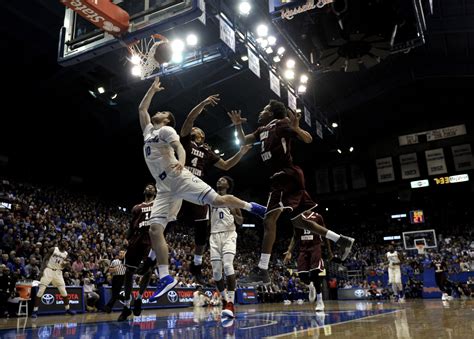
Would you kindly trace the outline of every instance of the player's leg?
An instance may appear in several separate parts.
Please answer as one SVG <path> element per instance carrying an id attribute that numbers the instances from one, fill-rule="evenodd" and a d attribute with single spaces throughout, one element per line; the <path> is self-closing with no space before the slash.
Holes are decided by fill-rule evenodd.
<path id="1" fill-rule="evenodd" d="M 338 234 L 330 230 L 325 227 L 324 221 L 320 215 L 316 213 L 310 212 L 311 213 L 302 213 L 292 219 L 293 226 L 297 228 L 305 229 L 317 234 L 327 238 L 337 244 L 340 251 L 341 256 L 341 260 L 345 260 L 351 251 L 354 239 L 343 235 Z M 309 198 L 309 195 L 304 191 L 302 200 L 305 200 Z"/>
<path id="2" fill-rule="evenodd" d="M 66 312 L 66 314 L 75 315 L 76 313 L 70 309 L 69 300 L 67 292 L 65 287 L 65 283 L 63 278 L 62 271 L 58 270 L 54 272 L 54 276 L 55 275 L 52 280 L 53 285 L 58 289 L 62 298 L 63 298 Z"/>
<path id="3" fill-rule="evenodd" d="M 134 302 L 133 307 L 133 313 L 136 317 L 141 315 L 142 307 L 142 297 L 147 287 L 151 277 L 153 273 L 153 269 L 151 268 L 146 272 L 145 272 L 140 280 L 138 294 Z"/>
<path id="4" fill-rule="evenodd" d="M 225 285 L 222 275 L 223 266 L 222 265 L 222 251 L 220 239 L 220 233 L 214 233 L 210 235 L 209 241 L 211 266 L 212 266 L 213 278 L 215 282 L 217 288 L 221 295 L 223 306 L 226 302 Z"/>
<path id="5" fill-rule="evenodd" d="M 319 269 L 315 269 L 315 270 L 310 271 L 310 278 L 315 288 L 316 292 L 316 304 L 315 308 L 316 312 L 320 312 L 324 311 L 325 307 L 323 300 L 322 293 L 322 284 L 324 277 L 319 275 L 321 271 Z"/>
<path id="6" fill-rule="evenodd" d="M 194 277 L 197 282 L 202 285 L 206 283 L 202 275 L 202 261 L 206 246 L 209 240 L 209 230 L 210 232 L 208 213 L 208 205 L 201 206 L 192 204 L 191 208 L 193 212 L 193 220 L 195 239 L 195 243 L 194 258 L 191 264 L 190 270 Z"/>
<path id="7" fill-rule="evenodd" d="M 235 317 L 235 310 L 234 308 L 235 300 L 236 280 L 234 268 L 234 260 L 236 249 L 237 234 L 234 230 L 233 232 L 226 232 L 222 234 L 227 239 L 223 239 L 223 259 L 224 273 L 226 277 L 227 287 L 227 302 L 221 313 L 222 316 L 233 318 Z"/>
<path id="8" fill-rule="evenodd" d="M 38 315 L 38 311 L 42 296 L 43 296 L 45 291 L 47 287 L 51 282 L 53 278 L 52 274 L 52 270 L 47 267 L 44 270 L 40 280 L 39 288 L 35 299 L 33 310 L 31 317 L 36 319 Z"/>

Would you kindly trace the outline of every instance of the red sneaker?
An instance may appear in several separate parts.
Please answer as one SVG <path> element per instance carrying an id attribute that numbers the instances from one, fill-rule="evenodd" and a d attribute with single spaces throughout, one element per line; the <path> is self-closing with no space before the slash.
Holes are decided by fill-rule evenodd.
<path id="1" fill-rule="evenodd" d="M 235 317 L 234 312 L 235 312 L 234 308 L 234 304 L 231 302 L 227 302 L 221 313 L 221 317 L 228 317 L 233 318 Z"/>

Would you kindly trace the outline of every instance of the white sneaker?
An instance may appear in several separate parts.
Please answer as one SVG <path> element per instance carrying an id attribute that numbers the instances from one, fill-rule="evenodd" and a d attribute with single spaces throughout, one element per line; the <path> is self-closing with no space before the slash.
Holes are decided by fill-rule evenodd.
<path id="1" fill-rule="evenodd" d="M 448 296 L 449 297 L 447 293 L 443 293 L 442 298 L 441 297 L 442 301 L 444 301 L 448 300 Z"/>
<path id="2" fill-rule="evenodd" d="M 317 301 L 316 304 L 315 308 L 316 312 L 320 312 L 324 311 L 325 307 L 324 303 L 322 299 L 321 299 Z"/>
<path id="3" fill-rule="evenodd" d="M 451 301 L 455 299 L 451 296 L 448 296 L 447 299 L 449 301 Z"/>
<path id="4" fill-rule="evenodd" d="M 291 305 L 291 301 L 289 300 L 284 300 L 283 304 L 284 302 L 284 305 Z"/>
<path id="5" fill-rule="evenodd" d="M 312 281 L 309 285 L 309 300 L 312 304 L 315 301 L 316 297 L 316 290 Z"/>
<path id="6" fill-rule="evenodd" d="M 298 299 L 297 302 L 298 305 L 302 305 L 304 303 L 302 299 Z"/>

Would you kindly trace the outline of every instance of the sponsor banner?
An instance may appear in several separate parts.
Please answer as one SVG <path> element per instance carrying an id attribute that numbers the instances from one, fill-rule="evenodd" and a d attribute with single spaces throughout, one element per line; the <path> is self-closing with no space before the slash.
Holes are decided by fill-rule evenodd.
<path id="1" fill-rule="evenodd" d="M 411 154 L 406 154 L 400 155 L 400 160 L 402 176 L 402 179 L 407 179 L 416 178 L 420 176 L 419 166 L 418 165 L 417 158 L 417 154 L 415 153 L 409 153 Z"/>
<path id="2" fill-rule="evenodd" d="M 456 171 L 460 171 L 474 169 L 474 159 L 472 155 L 471 149 L 471 145 L 469 144 L 463 144 L 465 145 L 452 146 L 452 150 L 455 168 Z"/>
<path id="3" fill-rule="evenodd" d="M 296 112 L 297 108 L 297 104 L 296 97 L 291 91 L 288 87 L 288 107 L 292 109 Z"/>
<path id="4" fill-rule="evenodd" d="M 358 288 L 344 289 L 339 288 L 337 292 L 338 294 L 338 300 L 349 300 L 366 299 L 368 294 L 367 289 Z"/>
<path id="5" fill-rule="evenodd" d="M 347 179 L 346 168 L 343 166 L 338 166 L 340 167 L 335 167 L 333 170 L 333 176 L 334 190 L 335 192 L 347 190 L 348 188 Z"/>
<path id="6" fill-rule="evenodd" d="M 311 127 L 311 113 L 305 106 L 304 109 L 304 116 L 306 124 L 310 127 Z"/>
<path id="7" fill-rule="evenodd" d="M 220 39 L 229 47 L 235 52 L 235 32 L 232 28 L 226 21 L 224 18 L 220 17 Z"/>
<path id="8" fill-rule="evenodd" d="M 39 314 L 58 313 L 64 313 L 65 311 L 64 301 L 57 288 L 52 287 L 48 287 L 43 295 L 40 300 L 40 304 L 38 310 Z M 82 313 L 85 311 L 85 301 L 83 293 L 83 288 L 80 286 L 76 286 L 72 287 L 65 287 L 68 294 L 70 306 L 71 310 Z"/>
<path id="9" fill-rule="evenodd" d="M 280 88 L 280 81 L 277 75 L 275 75 L 270 69 L 269 71 L 270 87 L 273 92 L 280 97 L 281 97 Z"/>
<path id="10" fill-rule="evenodd" d="M 392 161 L 392 157 L 388 157 L 384 158 L 376 159 L 376 163 L 378 180 L 379 183 L 394 181 L 395 179 L 393 165 Z"/>
<path id="11" fill-rule="evenodd" d="M 402 146 L 410 145 L 419 143 L 419 135 L 426 135 L 427 142 L 438 140 L 459 136 L 467 134 L 466 127 L 463 123 L 462 125 L 458 125 L 439 129 L 428 131 L 411 134 L 407 135 L 399 136 L 399 145 Z"/>
<path id="12" fill-rule="evenodd" d="M 437 148 L 439 149 L 429 150 L 425 151 L 426 158 L 428 170 L 428 174 L 430 175 L 434 175 L 443 174 L 447 172 L 447 169 L 445 160 L 444 156 L 444 152 L 442 148 Z"/>
<path id="13" fill-rule="evenodd" d="M 415 188 L 428 187 L 429 185 L 429 181 L 426 179 L 422 180 L 414 181 L 411 181 L 410 186 L 411 184 L 411 188 Z"/>
<path id="14" fill-rule="evenodd" d="M 259 58 L 249 47 L 248 49 L 248 60 L 249 68 L 256 76 L 260 78 L 260 67 Z"/>
<path id="15" fill-rule="evenodd" d="M 239 288 L 241 289 L 237 289 L 236 299 L 239 304 L 253 304 L 258 303 L 257 295 L 257 291 L 253 288 Z"/>
<path id="16" fill-rule="evenodd" d="M 322 124 L 318 121 L 316 119 L 316 133 L 322 140 L 323 138 L 323 133 Z"/>

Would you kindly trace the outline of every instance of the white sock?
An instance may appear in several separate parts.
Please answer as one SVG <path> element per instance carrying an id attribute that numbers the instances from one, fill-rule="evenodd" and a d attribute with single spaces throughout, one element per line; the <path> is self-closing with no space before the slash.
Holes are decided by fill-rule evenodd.
<path id="1" fill-rule="evenodd" d="M 228 300 L 226 301 L 230 302 L 235 303 L 235 291 L 228 291 Z"/>
<path id="2" fill-rule="evenodd" d="M 333 241 L 333 242 L 337 242 L 339 240 L 340 236 L 340 235 L 330 230 L 329 229 L 326 235 L 326 238 Z"/>
<path id="3" fill-rule="evenodd" d="M 65 309 L 68 310 L 70 309 L 70 305 L 68 303 L 66 306 L 65 304 Z"/>
<path id="4" fill-rule="evenodd" d="M 197 265 L 202 265 L 202 260 L 203 256 L 201 255 L 196 255 L 195 253 L 194 258 L 194 265 L 199 266 Z"/>
<path id="5" fill-rule="evenodd" d="M 159 277 L 160 279 L 164 277 L 169 275 L 169 266 L 167 265 L 158 265 L 159 275 Z"/>
<path id="6" fill-rule="evenodd" d="M 35 312 L 37 312 L 39 307 L 34 307 L 33 310 Z"/>
<path id="7" fill-rule="evenodd" d="M 271 254 L 263 253 L 261 253 L 260 261 L 259 262 L 258 267 L 265 270 L 268 270 L 269 263 Z"/>
<path id="8" fill-rule="evenodd" d="M 252 207 L 250 203 L 246 202 L 245 203 L 244 209 L 247 211 L 251 211 Z"/>
<path id="9" fill-rule="evenodd" d="M 317 294 L 317 301 L 322 301 L 322 293 L 318 293 L 320 294 Z"/>
<path id="10" fill-rule="evenodd" d="M 156 253 L 152 250 L 151 249 L 148 256 L 152 261 L 156 259 Z"/>
<path id="11" fill-rule="evenodd" d="M 130 308 L 132 297 L 131 295 L 129 299 L 125 301 L 124 306 L 128 308 Z"/>

